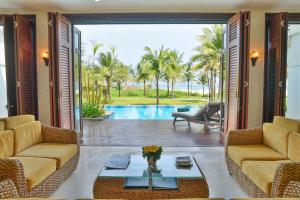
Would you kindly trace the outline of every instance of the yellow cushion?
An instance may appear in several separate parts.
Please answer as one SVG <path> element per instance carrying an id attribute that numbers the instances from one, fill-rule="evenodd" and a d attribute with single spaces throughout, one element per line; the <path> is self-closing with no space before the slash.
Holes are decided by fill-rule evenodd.
<path id="1" fill-rule="evenodd" d="M 56 159 L 57 161 L 57 170 L 61 167 L 75 155 L 77 154 L 77 145 L 75 144 L 68 144 L 48 143 L 41 143 L 36 145 L 35 145 L 17 154 L 17 156 L 25 156 L 36 157 L 49 158 Z"/>
<path id="2" fill-rule="evenodd" d="M 1 119 L 0 122 L 0 131 L 1 131 L 5 130 L 5 126 L 4 119 Z"/>
<path id="3" fill-rule="evenodd" d="M 23 166 L 26 179 L 28 188 L 30 190 L 40 183 L 56 170 L 56 160 L 54 159 L 43 158 L 29 157 L 12 157 L 9 159 L 15 159 L 19 160 L 22 164 Z"/>
<path id="4" fill-rule="evenodd" d="M 269 194 L 271 193 L 272 184 L 274 177 L 276 171 L 280 163 L 290 163 L 293 161 L 287 160 L 280 160 L 278 161 L 244 161 L 243 163 L 242 170 L 256 185 L 266 193 Z"/>
<path id="5" fill-rule="evenodd" d="M 263 126 L 263 134 L 264 144 L 285 155 L 287 155 L 288 147 L 288 136 L 290 131 L 287 129 L 283 128 L 279 126 L 268 123 L 264 123 Z"/>
<path id="6" fill-rule="evenodd" d="M 300 132 L 300 121 L 298 120 L 287 118 L 280 116 L 275 116 L 273 121 L 273 125 L 274 123 L 275 125 L 280 126 L 289 130 L 293 132 Z"/>
<path id="7" fill-rule="evenodd" d="M 15 127 L 25 123 L 31 122 L 35 120 L 35 117 L 32 115 L 18 115 L 20 116 L 15 116 L 6 118 L 4 119 L 5 123 L 5 129 L 13 129 Z"/>
<path id="8" fill-rule="evenodd" d="M 293 132 L 289 134 L 289 139 L 288 154 L 288 158 L 296 162 L 300 162 L 300 133 L 297 133 Z"/>
<path id="9" fill-rule="evenodd" d="M 274 160 L 282 160 L 287 159 L 286 156 L 285 156 L 274 150 L 270 148 L 265 145 L 234 145 L 228 147 L 228 154 L 231 159 L 239 166 L 241 167 L 244 160 L 269 160 L 271 161 Z"/>
<path id="10" fill-rule="evenodd" d="M 0 131 L 0 157 L 1 159 L 11 157 L 13 155 L 14 151 L 14 132 L 11 130 L 7 130 L 5 131 Z"/>
<path id="11" fill-rule="evenodd" d="M 22 151 L 23 150 L 28 148 L 34 145 L 42 142 L 41 123 L 38 121 L 34 121 L 32 122 L 27 123 L 14 127 L 13 129 L 15 133 L 15 140 L 14 153 L 16 154 Z"/>

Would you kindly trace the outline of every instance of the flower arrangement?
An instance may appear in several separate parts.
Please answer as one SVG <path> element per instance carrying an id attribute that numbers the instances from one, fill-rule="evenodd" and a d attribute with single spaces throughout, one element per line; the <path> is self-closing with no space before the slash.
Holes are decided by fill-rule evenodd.
<path id="1" fill-rule="evenodd" d="M 161 156 L 162 151 L 163 151 L 161 146 L 152 145 L 150 146 L 146 146 L 142 148 L 143 150 L 143 155 L 144 159 L 146 156 L 148 160 L 150 157 L 154 159 L 155 160 L 159 160 Z"/>

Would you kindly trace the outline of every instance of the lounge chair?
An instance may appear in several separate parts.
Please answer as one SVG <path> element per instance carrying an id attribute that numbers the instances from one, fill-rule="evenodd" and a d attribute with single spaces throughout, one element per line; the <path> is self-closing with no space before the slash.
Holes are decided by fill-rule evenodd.
<path id="1" fill-rule="evenodd" d="M 220 115 L 221 108 L 221 104 L 220 102 L 217 102 L 213 103 L 209 103 L 207 104 L 198 111 L 196 113 L 186 112 L 174 112 L 172 113 L 172 117 L 174 117 L 173 123 L 174 127 L 178 121 L 187 121 L 189 128 L 191 128 L 190 122 L 198 123 L 204 125 L 203 130 L 206 133 L 210 132 L 209 131 L 209 126 L 213 126 L 220 123 L 221 118 L 223 114 L 223 112 L 222 111 Z M 223 107 L 222 105 L 222 109 L 223 111 Z"/>

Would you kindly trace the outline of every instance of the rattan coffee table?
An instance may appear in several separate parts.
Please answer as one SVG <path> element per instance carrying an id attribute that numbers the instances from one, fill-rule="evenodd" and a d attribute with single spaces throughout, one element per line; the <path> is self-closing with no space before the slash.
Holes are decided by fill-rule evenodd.
<path id="1" fill-rule="evenodd" d="M 143 172 L 147 169 L 147 162 L 142 156 L 132 155 L 130 159 L 130 164 L 126 170 L 112 170 L 102 169 L 95 181 L 93 189 L 94 198 L 99 199 L 134 199 L 138 200 L 143 199 L 159 199 L 182 198 L 207 198 L 209 195 L 209 189 L 205 177 L 194 158 L 191 155 L 193 166 L 189 169 L 180 169 L 176 167 L 175 162 L 176 156 L 172 155 L 163 155 L 160 160 L 157 161 L 157 166 L 161 171 L 162 177 L 172 177 L 177 179 L 178 186 L 178 190 L 162 190 L 140 189 L 125 189 L 125 179 L 129 177 L 140 178 L 144 178 L 145 176 Z"/>

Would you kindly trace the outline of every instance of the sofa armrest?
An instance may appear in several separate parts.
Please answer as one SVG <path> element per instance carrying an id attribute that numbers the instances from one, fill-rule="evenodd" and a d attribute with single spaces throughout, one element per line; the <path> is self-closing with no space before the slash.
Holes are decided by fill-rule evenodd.
<path id="1" fill-rule="evenodd" d="M 11 179 L 5 179 L 0 181 L 0 199 L 6 199 L 19 198 L 19 196 L 16 188 L 15 185 Z"/>
<path id="2" fill-rule="evenodd" d="M 76 130 L 59 128 L 55 127 L 52 127 L 42 124 L 42 128 L 43 142 L 50 143 L 57 143 L 74 144 L 78 144 L 79 146 L 79 135 L 80 135 Z"/>
<path id="3" fill-rule="evenodd" d="M 300 183 L 300 163 L 298 162 L 296 163 L 281 163 L 277 169 L 273 180 L 272 186 L 271 197 L 281 197 L 285 194 L 285 190 L 289 187 L 290 190 L 292 186 L 292 184 L 293 184 L 300 188 L 299 181 Z M 291 193 L 295 190 L 291 190 L 292 191 L 288 194 L 285 195 L 297 195 Z M 293 181 L 297 182 L 299 183 L 293 183 Z M 299 189 L 298 191 L 297 190 L 299 196 Z"/>
<path id="4" fill-rule="evenodd" d="M 234 130 L 228 131 L 226 138 L 225 145 L 225 151 L 227 155 L 227 152 L 228 146 L 235 145 L 248 145 L 259 144 L 263 144 L 263 128 L 261 127 L 256 127 L 258 128 L 242 129 L 238 130 Z"/>
<path id="5" fill-rule="evenodd" d="M 13 182 L 19 196 L 24 198 L 27 197 L 28 193 L 27 185 L 23 167 L 22 163 L 18 160 L 14 159 L 0 159 L 0 181 L 6 180 L 8 179 L 12 181 Z"/>
<path id="6" fill-rule="evenodd" d="M 296 181 L 290 181 L 285 190 L 284 195 L 283 197 L 290 198 L 300 198 L 300 182 Z"/>

